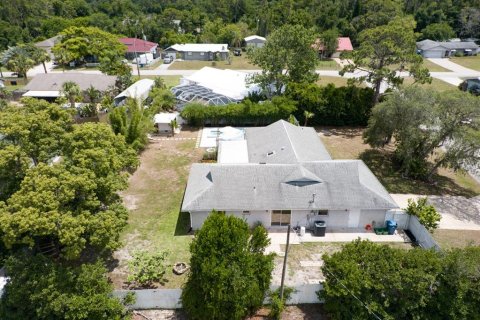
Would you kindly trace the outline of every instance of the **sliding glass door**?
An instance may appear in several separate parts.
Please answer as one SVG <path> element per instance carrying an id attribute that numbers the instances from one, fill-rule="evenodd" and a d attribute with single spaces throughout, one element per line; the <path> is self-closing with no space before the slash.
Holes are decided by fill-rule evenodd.
<path id="1" fill-rule="evenodd" d="M 271 225 L 274 226 L 286 226 L 290 224 L 291 218 L 291 211 L 289 210 L 272 210 L 271 219 Z"/>

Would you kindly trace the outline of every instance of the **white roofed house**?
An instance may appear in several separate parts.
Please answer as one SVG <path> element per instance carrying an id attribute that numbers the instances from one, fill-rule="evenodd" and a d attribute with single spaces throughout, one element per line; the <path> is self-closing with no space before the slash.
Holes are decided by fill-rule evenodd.
<path id="1" fill-rule="evenodd" d="M 229 54 L 228 45 L 226 44 L 193 44 L 176 44 L 169 47 L 164 50 L 165 54 L 166 55 L 170 56 L 174 59 L 178 57 L 183 60 L 204 60 L 202 61 L 226 60 Z"/>
<path id="2" fill-rule="evenodd" d="M 290 225 L 311 228 L 314 222 L 318 220 L 326 221 L 329 228 L 364 228 L 367 224 L 384 225 L 388 211 L 398 209 L 398 206 L 375 176 L 361 160 L 332 160 L 329 154 L 313 128 L 295 126 L 285 121 L 281 120 L 266 127 L 254 128 L 246 128 L 244 142 L 235 141 L 223 141 L 219 146 L 218 163 L 208 163 L 194 164 L 191 169 L 181 210 L 190 213 L 191 227 L 198 230 L 213 209 L 244 218 L 251 226 L 260 221 L 265 227 Z"/>
<path id="3" fill-rule="evenodd" d="M 447 58 L 454 55 L 458 54 L 468 56 L 475 55 L 480 52 L 480 48 L 475 42 L 471 41 L 464 41 L 466 42 L 458 41 L 442 42 L 430 40 L 426 39 L 427 40 L 420 41 L 416 43 L 417 53 L 421 54 L 425 58 Z"/>
<path id="4" fill-rule="evenodd" d="M 260 48 L 264 46 L 266 42 L 266 38 L 257 35 L 254 35 L 244 38 L 244 40 L 247 48 L 248 47 Z"/>
<path id="5" fill-rule="evenodd" d="M 136 82 L 119 94 L 114 98 L 114 105 L 119 106 L 124 104 L 127 98 L 139 99 L 143 102 L 148 96 L 154 85 L 155 81 L 151 79 L 143 79 Z"/>

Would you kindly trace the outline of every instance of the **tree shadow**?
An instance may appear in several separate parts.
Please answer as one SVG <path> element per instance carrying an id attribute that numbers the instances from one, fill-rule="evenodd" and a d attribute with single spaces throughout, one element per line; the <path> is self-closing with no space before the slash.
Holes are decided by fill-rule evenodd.
<path id="1" fill-rule="evenodd" d="M 397 193 L 408 194 L 406 193 L 429 195 L 450 195 L 470 197 L 476 196 L 475 192 L 458 185 L 454 180 L 448 177 L 440 175 L 436 173 L 432 176 L 431 181 L 418 180 L 406 177 L 402 175 L 393 160 L 393 153 L 390 151 L 374 149 L 364 150 L 359 156 L 359 159 L 363 160 L 365 163 L 390 193 Z"/>

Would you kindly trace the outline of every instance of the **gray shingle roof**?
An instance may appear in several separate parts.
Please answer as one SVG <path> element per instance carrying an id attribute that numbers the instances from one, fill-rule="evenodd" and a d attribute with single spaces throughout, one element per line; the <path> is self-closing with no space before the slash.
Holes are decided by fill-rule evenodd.
<path id="1" fill-rule="evenodd" d="M 478 49 L 479 47 L 478 45 L 473 42 L 441 42 L 429 40 L 427 40 L 429 39 L 418 42 L 417 43 L 417 48 L 423 50 L 429 50 L 434 49 L 438 47 L 443 47 L 443 48 L 451 50 L 456 49 L 456 50 L 463 49 Z"/>
<path id="2" fill-rule="evenodd" d="M 260 210 L 283 209 L 309 210 L 316 209 L 383 209 L 398 208 L 398 206 L 375 176 L 361 160 L 326 160 L 328 161 L 305 162 L 293 164 L 194 164 L 191 169 L 181 211 L 240 210 Z"/>
<path id="3" fill-rule="evenodd" d="M 30 91 L 60 91 L 64 82 L 72 81 L 78 84 L 82 90 L 88 89 L 91 85 L 98 90 L 104 91 L 115 85 L 116 77 L 112 76 L 95 74 L 73 73 L 68 72 L 66 73 L 59 73 L 37 74 L 27 85 L 24 89 Z"/>
<path id="4" fill-rule="evenodd" d="M 249 158 L 249 163 L 293 163 L 310 161 L 331 160 L 330 156 L 314 129 L 310 127 L 302 127 L 293 125 L 283 120 L 280 120 L 266 127 L 246 128 L 246 136 Z"/>

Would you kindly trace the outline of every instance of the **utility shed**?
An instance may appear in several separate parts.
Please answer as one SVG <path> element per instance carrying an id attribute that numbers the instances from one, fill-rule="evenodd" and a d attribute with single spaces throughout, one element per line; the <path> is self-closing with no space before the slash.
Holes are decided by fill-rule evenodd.
<path id="1" fill-rule="evenodd" d="M 266 42 L 266 38 L 257 35 L 253 35 L 245 38 L 244 39 L 246 46 L 249 47 L 260 48 L 264 46 Z"/>
<path id="2" fill-rule="evenodd" d="M 176 119 L 177 120 L 178 128 L 174 130 L 176 131 L 173 133 L 179 133 L 181 129 L 181 124 L 183 124 L 183 120 L 180 116 L 178 112 L 165 113 L 164 111 L 164 113 L 160 113 L 155 115 L 154 118 L 154 124 L 157 128 L 159 134 L 172 134 L 172 129 L 171 125 L 172 121 Z"/>
<path id="3" fill-rule="evenodd" d="M 114 102 L 115 106 L 119 106 L 124 104 L 127 98 L 139 99 L 143 101 L 147 98 L 154 85 L 154 80 L 150 79 L 143 79 L 136 82 L 129 87 L 114 98 Z"/>

